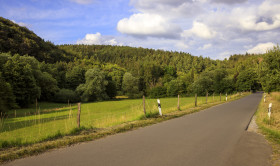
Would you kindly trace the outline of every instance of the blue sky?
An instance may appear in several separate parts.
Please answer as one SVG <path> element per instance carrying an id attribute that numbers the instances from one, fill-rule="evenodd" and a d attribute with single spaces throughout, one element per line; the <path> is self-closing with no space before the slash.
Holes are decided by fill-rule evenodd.
<path id="1" fill-rule="evenodd" d="M 200 56 L 209 57 L 215 59 L 223 59 L 228 57 L 232 54 L 257 53 L 263 53 L 268 49 L 280 42 L 280 0 L 113 0 L 4 0 L 0 0 L 0 16 L 12 20 L 20 25 L 27 27 L 44 39 L 52 42 L 56 44 L 103 44 L 120 45 L 188 52 L 196 56 Z"/>

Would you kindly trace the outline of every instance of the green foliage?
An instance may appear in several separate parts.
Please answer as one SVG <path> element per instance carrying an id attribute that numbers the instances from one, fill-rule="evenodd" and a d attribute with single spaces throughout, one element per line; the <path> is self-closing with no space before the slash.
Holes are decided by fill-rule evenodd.
<path id="1" fill-rule="evenodd" d="M 126 70 L 123 68 L 122 68 L 115 64 L 114 65 L 112 64 L 107 64 L 105 65 L 103 70 L 104 70 L 108 78 L 110 78 L 110 79 L 115 86 L 117 91 L 121 91 L 122 89 L 122 85 L 123 75 L 124 75 Z"/>
<path id="2" fill-rule="evenodd" d="M 77 88 L 76 90 L 77 92 L 81 97 L 82 101 L 86 102 L 91 101 L 101 100 L 105 100 L 109 98 L 107 94 L 106 93 L 106 86 L 108 85 L 108 81 L 105 78 L 105 74 L 100 69 L 96 68 L 92 69 L 90 69 L 85 73 L 85 77 L 86 81 L 85 84 L 80 84 Z"/>
<path id="3" fill-rule="evenodd" d="M 78 95 L 75 91 L 68 89 L 61 89 L 56 93 L 55 93 L 53 101 L 61 103 L 67 103 L 69 101 L 71 103 L 75 103 L 80 101 L 80 99 Z"/>
<path id="4" fill-rule="evenodd" d="M 106 86 L 106 94 L 112 99 L 113 98 L 117 95 L 117 91 L 116 82 L 113 81 L 112 78 L 106 78 L 107 81 L 108 79 L 108 84 Z"/>
<path id="5" fill-rule="evenodd" d="M 194 82 L 192 86 L 193 92 L 199 95 L 203 95 L 203 97 L 206 93 L 208 90 L 208 92 L 213 91 L 213 87 L 212 87 L 214 82 L 208 74 L 210 73 L 204 73 L 195 81 Z"/>
<path id="6" fill-rule="evenodd" d="M 179 94 L 183 94 L 185 93 L 185 89 L 186 89 L 183 81 L 179 79 L 175 79 L 173 80 L 172 80 L 169 82 L 165 84 L 166 90 L 167 97 L 168 96 L 177 96 Z"/>
<path id="7" fill-rule="evenodd" d="M 126 72 L 123 77 L 123 81 L 122 88 L 125 94 L 130 98 L 137 98 L 135 97 L 139 96 L 138 84 L 138 80 L 131 74 L 132 73 Z"/>
<path id="8" fill-rule="evenodd" d="M 66 71 L 65 80 L 66 78 L 66 88 L 74 90 L 81 84 L 85 83 L 85 70 L 79 66 L 75 66 L 73 69 Z"/>
<path id="9" fill-rule="evenodd" d="M 3 75 L 6 81 L 11 85 L 13 89 L 13 93 L 19 106 L 23 107 L 27 107 L 30 104 L 34 102 L 36 98 L 40 98 L 41 92 L 40 88 L 36 83 L 35 75 L 34 73 L 36 69 L 36 61 L 34 58 L 23 56 L 16 55 L 14 56 L 9 58 L 5 64 L 3 66 Z"/>
<path id="10" fill-rule="evenodd" d="M 0 71 L 0 119 L 2 114 L 3 117 L 4 115 L 4 113 L 9 109 L 16 107 L 15 98 L 15 97 L 12 92 L 12 88 L 10 84 L 6 82 L 5 81 L 3 77 L 2 78 L 2 74 Z"/>
<path id="11" fill-rule="evenodd" d="M 150 89 L 149 93 L 149 97 L 152 98 L 161 98 L 166 97 L 167 92 L 166 94 L 166 88 L 164 87 L 158 86 L 160 87 L 155 87 L 151 89 Z"/>
<path id="12" fill-rule="evenodd" d="M 258 80 L 257 73 L 253 70 L 255 69 L 248 69 L 246 70 L 245 70 L 241 72 L 240 73 L 237 78 L 237 80 L 236 84 L 239 91 L 245 91 L 256 90 L 258 86 Z"/>
<path id="13" fill-rule="evenodd" d="M 264 63 L 262 73 L 261 82 L 263 87 L 265 91 L 269 92 L 276 91 L 280 91 L 280 48 L 278 44 L 277 46 L 267 52 L 264 57 Z"/>
<path id="14" fill-rule="evenodd" d="M 39 72 L 37 76 L 36 77 L 37 83 L 41 90 L 41 98 L 39 99 L 46 101 L 51 101 L 53 99 L 54 95 L 59 89 L 57 85 L 57 82 L 49 73 L 45 72 Z"/>

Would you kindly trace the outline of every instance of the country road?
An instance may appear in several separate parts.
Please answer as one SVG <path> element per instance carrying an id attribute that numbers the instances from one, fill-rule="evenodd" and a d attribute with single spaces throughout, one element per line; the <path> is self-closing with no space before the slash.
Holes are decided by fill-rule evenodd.
<path id="1" fill-rule="evenodd" d="M 109 166 L 259 166 L 264 166 L 269 165 L 269 158 L 272 152 L 270 147 L 262 136 L 258 134 L 246 131 L 247 126 L 256 110 L 261 99 L 262 93 L 256 93 L 238 100 L 213 107 L 200 112 L 188 115 L 136 130 L 118 134 L 94 141 L 80 144 L 65 148 L 51 151 L 40 155 L 17 160 L 4 165 L 27 166 Z"/>

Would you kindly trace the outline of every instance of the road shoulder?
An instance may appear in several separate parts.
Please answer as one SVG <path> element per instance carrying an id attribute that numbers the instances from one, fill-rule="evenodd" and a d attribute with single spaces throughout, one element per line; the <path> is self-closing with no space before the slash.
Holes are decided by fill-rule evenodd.
<path id="1" fill-rule="evenodd" d="M 240 165 L 253 166 L 271 166 L 271 159 L 272 149 L 268 142 L 263 135 L 258 133 L 258 127 L 255 121 L 255 116 L 254 116 L 251 121 L 246 132 L 245 130 L 237 144 L 232 156 L 229 160 L 227 165 L 232 166 Z"/>

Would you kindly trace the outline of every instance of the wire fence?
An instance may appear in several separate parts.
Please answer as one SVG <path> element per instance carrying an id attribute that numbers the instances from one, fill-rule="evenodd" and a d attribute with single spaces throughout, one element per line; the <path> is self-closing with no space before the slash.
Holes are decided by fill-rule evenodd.
<path id="1" fill-rule="evenodd" d="M 69 105 L 61 108 L 49 109 L 41 109 L 30 111 L 21 112 L 21 110 L 16 111 L 0 118 L 0 147 L 4 147 L 4 144 L 12 144 L 17 145 L 28 144 L 42 141 L 60 135 L 70 134 L 73 130 L 77 128 L 77 104 Z M 80 125 L 84 128 L 105 128 L 128 122 L 138 120 L 144 118 L 143 103 L 142 99 L 127 100 L 115 101 L 111 101 L 92 103 L 85 103 L 81 105 Z M 163 98 L 161 101 L 162 113 L 167 114 L 178 110 L 178 98 Z M 197 105 L 222 101 L 226 101 L 226 96 L 215 95 L 211 96 L 209 93 L 206 102 L 206 97 L 197 97 Z M 146 99 L 145 102 L 146 114 L 158 114 L 158 105 L 156 99 Z M 179 98 L 180 108 L 182 110 L 195 107 L 195 97 L 183 97 Z M 234 99 L 241 94 L 228 95 L 228 99 Z"/>

